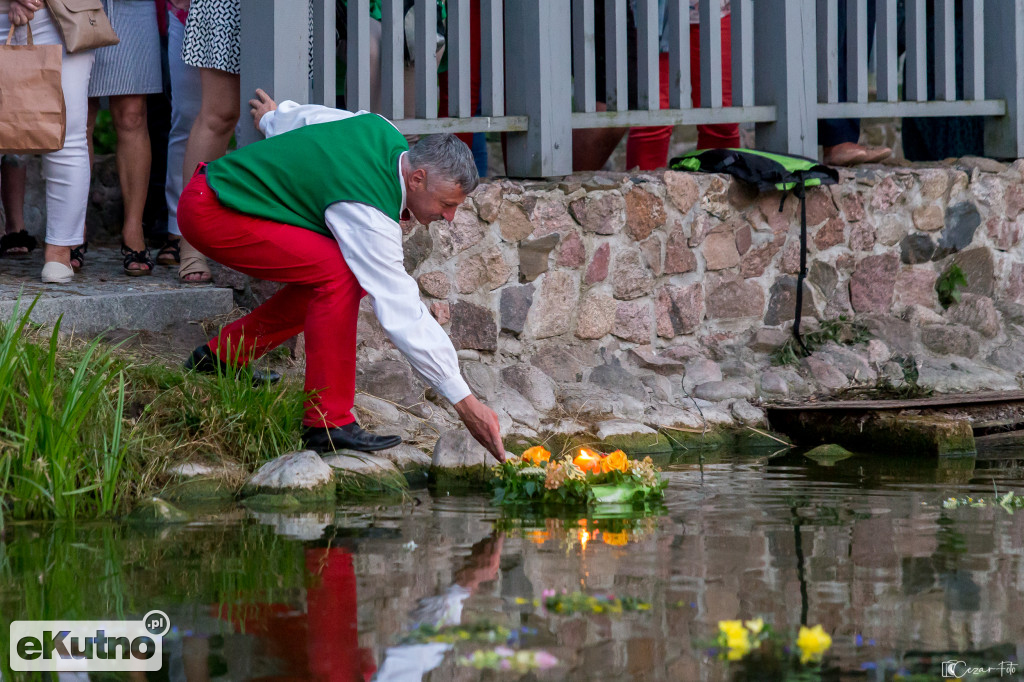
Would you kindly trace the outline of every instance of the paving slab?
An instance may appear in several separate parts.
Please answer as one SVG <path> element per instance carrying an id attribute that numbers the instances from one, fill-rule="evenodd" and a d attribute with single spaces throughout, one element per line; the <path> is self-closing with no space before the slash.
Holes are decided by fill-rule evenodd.
<path id="1" fill-rule="evenodd" d="M 52 326 L 62 315 L 61 330 L 83 334 L 93 334 L 109 329 L 160 330 L 189 321 L 203 320 L 229 313 L 234 306 L 232 289 L 211 285 L 186 285 L 179 282 L 176 268 L 157 265 L 152 276 L 129 277 L 124 274 L 121 256 L 117 248 L 95 248 L 90 245 L 85 266 L 69 284 L 44 284 L 39 280 L 43 263 L 42 248 L 38 249 L 26 258 L 0 258 L 0 318 L 7 319 L 20 304 L 22 311 L 35 297 L 39 297 L 32 314 L 33 322 Z"/>

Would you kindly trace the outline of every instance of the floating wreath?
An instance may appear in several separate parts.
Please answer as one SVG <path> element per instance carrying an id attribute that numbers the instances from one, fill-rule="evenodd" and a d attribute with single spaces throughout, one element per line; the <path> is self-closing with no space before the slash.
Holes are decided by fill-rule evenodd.
<path id="1" fill-rule="evenodd" d="M 620 450 L 605 454 L 586 448 L 580 448 L 574 457 L 570 455 L 554 460 L 550 452 L 539 445 L 526 450 L 520 457 L 512 457 L 492 469 L 494 476 L 491 482 L 495 503 L 502 504 L 528 503 L 582 505 L 622 504 L 645 505 L 661 500 L 667 483 L 649 457 L 642 460 L 631 459 Z"/>

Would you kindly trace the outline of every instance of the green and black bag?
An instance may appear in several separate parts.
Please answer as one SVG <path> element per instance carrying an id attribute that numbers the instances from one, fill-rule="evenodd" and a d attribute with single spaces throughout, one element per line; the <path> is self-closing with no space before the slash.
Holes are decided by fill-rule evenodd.
<path id="1" fill-rule="evenodd" d="M 783 210 L 786 198 L 791 193 L 799 199 L 801 210 L 800 241 L 800 265 L 796 293 L 796 306 L 793 334 L 802 350 L 808 352 L 800 335 L 800 327 L 804 281 L 807 274 L 806 188 L 835 184 L 838 180 L 838 171 L 809 158 L 772 153 L 749 149 L 727 149 L 696 150 L 674 158 L 669 162 L 669 169 L 676 170 L 729 174 L 754 187 L 760 192 L 782 191 L 779 210 Z"/>

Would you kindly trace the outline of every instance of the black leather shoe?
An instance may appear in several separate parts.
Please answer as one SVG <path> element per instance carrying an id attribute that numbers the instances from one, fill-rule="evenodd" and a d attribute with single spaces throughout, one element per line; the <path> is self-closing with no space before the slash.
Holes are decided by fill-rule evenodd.
<path id="1" fill-rule="evenodd" d="M 306 427 L 303 432 L 302 439 L 304 447 L 319 453 L 330 452 L 336 450 L 348 449 L 364 452 L 370 452 L 392 448 L 402 443 L 402 439 L 398 436 L 393 435 L 385 436 L 378 436 L 362 429 L 356 422 L 347 425 L 328 429 L 321 427 Z"/>
<path id="2" fill-rule="evenodd" d="M 218 366 L 221 373 L 228 374 L 234 371 L 236 378 L 242 374 L 241 370 L 235 370 L 214 356 L 208 345 L 204 344 L 194 350 L 183 366 L 186 371 L 194 371 L 207 374 L 214 374 L 218 372 Z M 274 384 L 281 380 L 281 375 L 271 370 L 261 370 L 253 367 L 252 372 L 253 385 Z"/>

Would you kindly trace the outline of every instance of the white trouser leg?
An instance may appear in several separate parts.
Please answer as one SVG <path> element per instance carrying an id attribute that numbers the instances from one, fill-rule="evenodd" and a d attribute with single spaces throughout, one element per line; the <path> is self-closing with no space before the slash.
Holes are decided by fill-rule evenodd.
<path id="1" fill-rule="evenodd" d="M 165 197 L 168 209 L 168 230 L 170 234 L 181 235 L 176 216 L 178 201 L 183 188 L 183 170 L 185 150 L 191 129 L 201 105 L 201 90 L 199 69 L 184 63 L 181 57 L 184 27 L 178 19 L 168 14 L 168 52 L 172 102 L 171 125 L 168 138 L 167 163 L 167 172 L 165 180 Z"/>
<path id="2" fill-rule="evenodd" d="M 63 246 L 74 246 L 82 243 L 91 174 L 86 136 L 88 88 L 94 56 L 92 50 L 70 55 L 63 53 L 62 70 L 62 81 L 66 110 L 66 133 L 64 149 L 43 155 L 43 172 L 46 183 L 46 204 L 47 210 L 46 243 Z M 61 44 L 61 39 L 48 10 L 36 10 L 31 24 L 34 44 Z M 10 26 L 8 14 L 2 13 L 0 17 L 0 31 L 6 36 Z M 16 32 L 15 44 L 26 44 L 27 30 L 20 27 Z"/>

